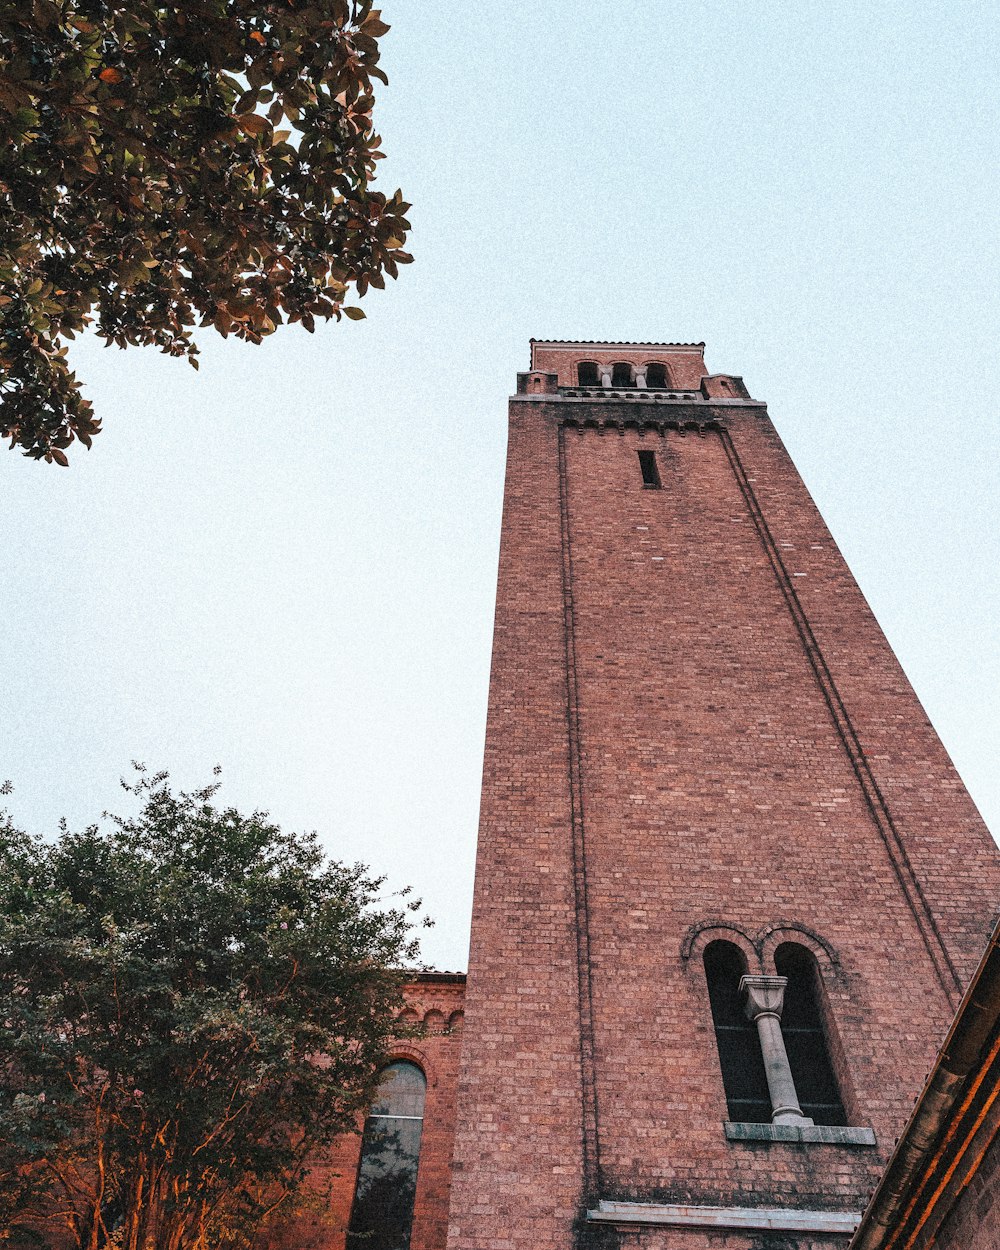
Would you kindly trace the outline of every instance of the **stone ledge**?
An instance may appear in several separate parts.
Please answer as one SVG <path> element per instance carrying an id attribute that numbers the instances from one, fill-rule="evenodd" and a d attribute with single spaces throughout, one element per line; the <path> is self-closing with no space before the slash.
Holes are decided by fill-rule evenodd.
<path id="1" fill-rule="evenodd" d="M 810 1125 L 805 1126 L 781 1124 L 743 1123 L 725 1122 L 725 1137 L 731 1141 L 757 1141 L 805 1144 L 824 1144 L 869 1147 L 876 1146 L 875 1134 L 871 1128 Z"/>
<path id="2" fill-rule="evenodd" d="M 600 1223 L 660 1225 L 722 1229 L 757 1229 L 852 1234 L 860 1221 L 861 1212 L 802 1210 L 782 1208 L 713 1207 L 682 1204 L 659 1204 L 600 1200 L 596 1209 L 587 1211 L 587 1221 Z"/>

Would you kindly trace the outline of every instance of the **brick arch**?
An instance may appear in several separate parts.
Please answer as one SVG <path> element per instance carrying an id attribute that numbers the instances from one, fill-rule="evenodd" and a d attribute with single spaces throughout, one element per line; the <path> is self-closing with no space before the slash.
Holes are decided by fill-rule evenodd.
<path id="1" fill-rule="evenodd" d="M 728 941 L 739 948 L 746 958 L 748 972 L 755 975 L 761 971 L 762 966 L 757 946 L 748 932 L 738 925 L 723 920 L 706 920 L 691 927 L 686 934 L 681 950 L 681 959 L 690 966 L 693 958 L 695 965 L 700 965 L 705 948 L 712 942 L 718 940 Z"/>
<path id="2" fill-rule="evenodd" d="M 413 1063 L 422 1070 L 429 1089 L 437 1085 L 437 1076 L 433 1062 L 425 1050 L 421 1047 L 406 1041 L 393 1041 L 387 1053 L 383 1068 L 397 1061 L 407 1061 Z"/>
<path id="3" fill-rule="evenodd" d="M 757 944 L 761 953 L 762 964 L 768 974 L 773 974 L 775 969 L 774 958 L 777 948 L 785 942 L 794 943 L 806 947 L 814 956 L 821 973 L 825 977 L 838 976 L 840 969 L 840 959 L 834 947 L 825 939 L 813 931 L 803 926 L 783 922 L 779 922 L 762 930 L 758 935 Z"/>

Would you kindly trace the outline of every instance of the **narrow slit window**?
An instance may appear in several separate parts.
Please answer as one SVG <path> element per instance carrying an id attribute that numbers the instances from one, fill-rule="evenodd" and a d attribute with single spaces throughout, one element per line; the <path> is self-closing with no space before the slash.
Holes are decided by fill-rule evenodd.
<path id="1" fill-rule="evenodd" d="M 644 488 L 658 488 L 662 486 L 656 459 L 655 452 L 650 450 L 639 450 L 638 455 Z"/>

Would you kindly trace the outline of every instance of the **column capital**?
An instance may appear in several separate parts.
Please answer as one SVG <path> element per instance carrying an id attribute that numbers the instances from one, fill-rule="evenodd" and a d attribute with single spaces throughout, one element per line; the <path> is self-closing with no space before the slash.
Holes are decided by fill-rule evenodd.
<path id="1" fill-rule="evenodd" d="M 761 1014 L 768 1014 L 780 1019 L 783 1007 L 783 1001 L 787 978 L 779 976 L 755 975 L 745 975 L 740 979 L 739 990 L 741 997 L 745 995 L 744 1008 L 749 1019 L 755 1021 Z"/>

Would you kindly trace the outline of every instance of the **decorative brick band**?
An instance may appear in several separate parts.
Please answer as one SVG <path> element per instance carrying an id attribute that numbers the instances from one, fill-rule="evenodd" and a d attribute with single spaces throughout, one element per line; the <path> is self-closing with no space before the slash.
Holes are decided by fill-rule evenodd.
<path id="1" fill-rule="evenodd" d="M 801 1210 L 782 1208 L 715 1207 L 680 1204 L 654 1204 L 600 1200 L 597 1208 L 587 1211 L 588 1222 L 627 1225 L 660 1225 L 717 1229 L 750 1229 L 780 1231 L 796 1231 L 835 1234 L 852 1234 L 860 1221 L 862 1213 L 835 1211 Z"/>

